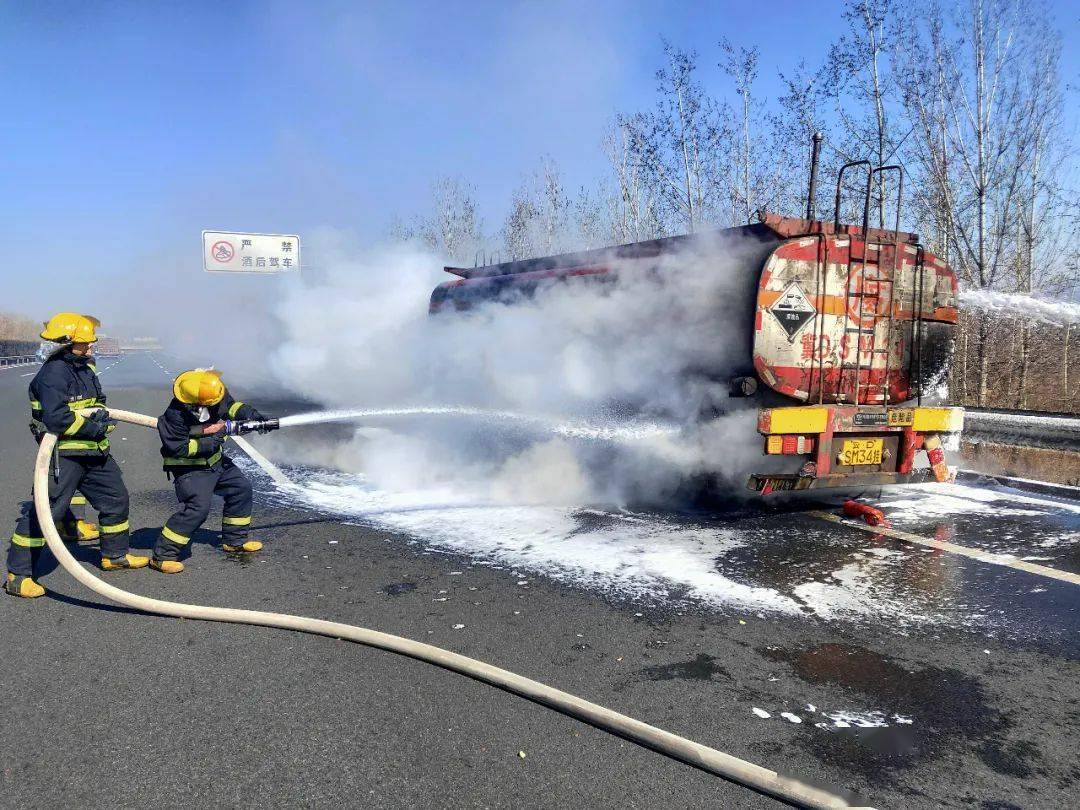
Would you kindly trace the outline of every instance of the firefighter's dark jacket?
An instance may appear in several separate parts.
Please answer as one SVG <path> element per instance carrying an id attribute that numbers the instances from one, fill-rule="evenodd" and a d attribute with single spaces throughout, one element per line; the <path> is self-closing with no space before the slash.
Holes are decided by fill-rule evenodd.
<path id="1" fill-rule="evenodd" d="M 158 420 L 158 430 L 161 441 L 161 452 L 164 470 L 178 472 L 188 469 L 211 467 L 221 459 L 223 446 L 228 437 L 222 432 L 203 436 L 203 428 L 224 419 L 243 421 L 264 418 L 255 408 L 234 399 L 226 389 L 224 397 L 217 405 L 207 407 L 209 418 L 205 423 L 198 420 L 198 407 L 187 405 L 174 398 L 167 409 Z"/>
<path id="2" fill-rule="evenodd" d="M 111 428 L 109 424 L 79 415 L 76 410 L 105 405 L 106 400 L 91 358 L 78 357 L 69 350 L 61 349 L 46 360 L 30 383 L 31 430 L 39 441 L 44 432 L 52 432 L 58 436 L 57 451 L 63 456 L 103 456 L 109 453 L 109 442 L 106 437 Z"/>

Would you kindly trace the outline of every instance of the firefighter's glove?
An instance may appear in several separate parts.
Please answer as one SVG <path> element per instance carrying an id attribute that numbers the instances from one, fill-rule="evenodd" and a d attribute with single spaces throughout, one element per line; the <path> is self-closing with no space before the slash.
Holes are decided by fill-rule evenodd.
<path id="1" fill-rule="evenodd" d="M 87 419 L 88 424 L 91 430 L 91 438 L 97 440 L 103 438 L 115 428 L 117 424 L 116 420 L 111 419 L 107 410 L 102 408 L 93 411 Z"/>

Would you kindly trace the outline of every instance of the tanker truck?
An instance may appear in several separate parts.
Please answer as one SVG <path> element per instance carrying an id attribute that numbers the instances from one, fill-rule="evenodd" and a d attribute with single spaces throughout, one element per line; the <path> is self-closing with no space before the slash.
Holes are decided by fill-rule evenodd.
<path id="1" fill-rule="evenodd" d="M 944 447 L 955 444 L 963 425 L 963 409 L 923 402 L 940 387 L 947 373 L 957 321 L 957 278 L 947 264 L 926 250 L 915 233 L 893 230 L 868 226 L 872 183 L 881 173 L 900 169 L 857 161 L 840 169 L 833 220 L 813 218 L 813 174 L 806 219 L 790 218 L 759 210 L 756 222 L 742 226 L 573 253 L 445 270 L 458 277 L 434 288 L 428 309 L 432 314 L 467 310 L 484 302 L 512 303 L 541 295 L 558 284 L 609 284 L 635 273 L 678 273 L 682 263 L 707 261 L 733 279 L 717 316 L 731 321 L 732 344 L 717 348 L 718 364 L 707 373 L 728 386 L 731 396 L 746 399 L 757 408 L 765 471 L 751 474 L 746 486 L 763 495 L 783 491 L 951 480 L 956 471 L 945 463 Z M 861 225 L 843 224 L 840 219 L 843 173 L 854 167 L 867 171 Z M 902 193 L 902 176 L 897 189 L 897 211 Z"/>

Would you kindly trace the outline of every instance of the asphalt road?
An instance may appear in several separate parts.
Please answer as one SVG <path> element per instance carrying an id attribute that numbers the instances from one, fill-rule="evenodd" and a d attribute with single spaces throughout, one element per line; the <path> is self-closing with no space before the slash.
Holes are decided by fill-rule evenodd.
<path id="1" fill-rule="evenodd" d="M 1076 748 L 1080 719 L 1078 587 L 947 555 L 928 562 L 923 552 L 893 545 L 886 550 L 911 591 L 941 593 L 924 601 L 924 610 L 963 611 L 976 604 L 988 624 L 899 627 L 887 613 L 858 622 L 616 598 L 601 588 L 574 587 L 556 578 L 520 574 L 398 534 L 285 499 L 261 476 L 257 479 L 256 524 L 268 548 L 254 560 L 237 561 L 220 552 L 213 519 L 195 539 L 187 572 L 170 578 L 148 570 L 103 575 L 122 587 L 165 599 L 296 613 L 358 624 L 434 643 L 532 677 L 753 762 L 850 791 L 877 808 L 1057 808 L 1075 806 L 1080 777 Z M 5 700 L 0 731 L 0 786 L 5 807 L 350 806 L 381 807 L 775 807 L 777 803 L 506 693 L 431 666 L 356 645 L 281 631 L 159 618 L 116 609 L 84 591 L 59 569 L 40 578 L 50 595 L 40 600 L 0 599 L 0 692 Z M 718 517 L 725 529 L 759 533 L 762 543 L 738 563 L 754 583 L 782 589 L 791 571 L 825 566 L 868 545 L 866 534 L 784 510 Z M 131 492 L 134 546 L 148 549 L 174 504 L 150 431 L 122 425 L 112 442 Z M 34 447 L 26 427 L 28 369 L 0 370 L 0 506 L 11 521 L 28 491 Z M 159 414 L 168 400 L 167 360 L 131 356 L 99 363 L 111 405 Z M 1047 518 L 1033 512 L 997 519 L 984 512 L 950 523 L 954 543 L 994 545 L 1005 533 L 1035 547 Z M 882 728 L 815 724 L 808 705 L 878 707 L 895 721 Z M 1048 565 L 1076 571 L 1080 537 L 1056 548 Z M 79 557 L 96 561 L 93 544 L 80 544 Z M 916 515 L 906 528 L 918 531 L 927 516 Z M 799 714 L 800 724 L 781 719 L 782 710 Z"/>

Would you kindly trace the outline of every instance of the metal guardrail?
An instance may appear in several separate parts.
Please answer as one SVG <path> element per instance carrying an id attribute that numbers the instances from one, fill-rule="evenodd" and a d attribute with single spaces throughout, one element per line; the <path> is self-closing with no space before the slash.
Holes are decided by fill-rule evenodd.
<path id="1" fill-rule="evenodd" d="M 20 366 L 34 364 L 40 362 L 39 358 L 35 355 L 23 355 L 19 356 L 12 356 L 0 357 L 0 368 L 12 366 Z"/>
<path id="2" fill-rule="evenodd" d="M 1080 451 L 1080 417 L 1060 414 L 1039 414 L 1030 412 L 965 409 L 965 421 L 964 434 L 967 439 L 982 439 L 1004 443 Z"/>
<path id="3" fill-rule="evenodd" d="M 975 470 L 960 469 L 958 473 L 957 482 L 968 483 L 978 486 L 984 486 L 988 483 L 994 483 L 1029 492 L 1080 501 L 1080 487 L 1036 480 L 1002 474 L 996 474 L 985 473 Z"/>

